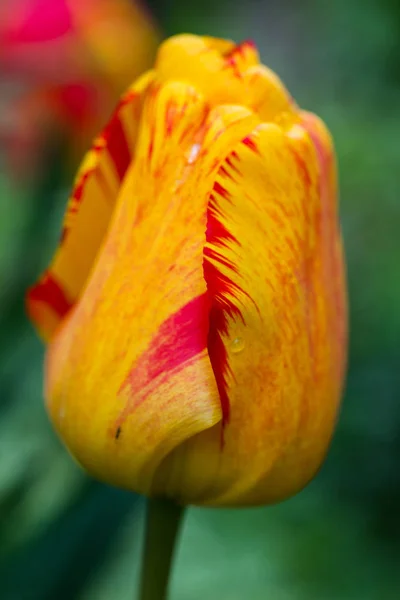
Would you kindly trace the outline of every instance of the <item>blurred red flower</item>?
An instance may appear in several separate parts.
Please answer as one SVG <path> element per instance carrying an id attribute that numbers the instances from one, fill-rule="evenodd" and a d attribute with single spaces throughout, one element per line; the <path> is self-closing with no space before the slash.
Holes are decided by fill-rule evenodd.
<path id="1" fill-rule="evenodd" d="M 44 145 L 51 135 L 63 134 L 73 169 L 95 133 L 107 118 L 122 91 L 132 80 L 152 64 L 158 40 L 156 27 L 143 7 L 127 0 L 14 0 L 0 7 L 0 67 L 2 76 L 0 138 L 6 150 L 8 166 L 14 176 L 33 175 L 40 163 Z"/>

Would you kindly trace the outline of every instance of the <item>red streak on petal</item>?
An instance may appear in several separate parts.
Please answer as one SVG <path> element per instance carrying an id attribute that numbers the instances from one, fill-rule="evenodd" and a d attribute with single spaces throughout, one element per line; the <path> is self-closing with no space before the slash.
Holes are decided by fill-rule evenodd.
<path id="1" fill-rule="evenodd" d="M 127 170 L 131 160 L 131 156 L 125 132 L 118 114 L 116 112 L 104 131 L 104 138 L 106 142 L 106 146 L 116 168 L 117 173 L 121 181 L 123 179 Z"/>
<path id="2" fill-rule="evenodd" d="M 128 92 L 121 100 L 118 105 L 113 117 L 100 135 L 95 141 L 92 147 L 92 151 L 95 152 L 100 160 L 100 155 L 107 149 L 115 165 L 118 176 L 122 180 L 130 163 L 131 157 L 126 137 L 120 117 L 120 111 L 136 97 L 135 92 Z M 101 167 L 100 163 L 83 174 L 73 191 L 71 200 L 68 209 L 69 214 L 78 212 L 80 204 L 84 196 L 84 191 L 89 179 L 93 176 L 96 176 L 99 184 L 103 189 L 104 197 L 110 197 L 110 203 L 114 200 Z M 68 226 L 64 228 L 61 235 L 60 244 L 65 240 L 69 230 Z"/>
<path id="3" fill-rule="evenodd" d="M 82 200 L 84 190 L 88 180 L 91 176 L 93 173 L 94 169 L 90 169 L 83 174 L 80 180 L 76 186 L 73 191 L 72 199 L 76 201 L 79 204 Z"/>
<path id="4" fill-rule="evenodd" d="M 222 422 L 224 426 L 229 422 L 230 410 L 230 405 L 227 384 L 227 376 L 229 372 L 229 366 L 227 353 L 223 338 L 228 332 L 228 316 L 240 315 L 240 310 L 229 300 L 229 294 L 232 288 L 230 280 L 219 272 L 218 267 L 205 259 L 203 263 L 204 274 L 207 284 L 209 296 L 212 304 L 209 315 L 209 329 L 207 345 L 210 359 L 217 385 L 220 397 L 222 413 Z M 209 249 L 205 248 L 204 253 L 205 257 L 210 256 Z"/>
<path id="5" fill-rule="evenodd" d="M 46 272 L 38 284 L 32 287 L 28 292 L 27 298 L 28 302 L 28 306 L 39 303 L 46 304 L 60 317 L 64 317 L 71 308 L 72 304 L 67 298 L 61 286 L 50 272 Z"/>
<path id="6" fill-rule="evenodd" d="M 233 180 L 233 178 L 230 172 L 223 166 L 221 166 L 219 170 L 222 175 L 227 178 Z"/>
<path id="7" fill-rule="evenodd" d="M 222 425 L 229 423 L 230 409 L 227 381 L 229 370 L 228 356 L 224 340 L 224 336 L 228 334 L 228 317 L 242 317 L 239 309 L 232 300 L 236 292 L 241 291 L 238 285 L 227 276 L 219 271 L 218 264 L 225 265 L 235 272 L 235 267 L 214 248 L 226 246 L 230 243 L 238 243 L 234 236 L 229 232 L 219 218 L 218 201 L 211 193 L 207 213 L 207 221 L 206 238 L 207 244 L 204 249 L 203 269 L 211 304 L 209 318 L 208 351 L 220 397 L 222 413 Z M 225 198 L 229 197 L 227 192 L 218 181 L 214 185 L 214 192 L 218 193 Z"/>
<path id="8" fill-rule="evenodd" d="M 224 54 L 224 57 L 228 58 L 229 57 L 240 54 L 244 54 L 248 49 L 252 50 L 256 49 L 256 44 L 251 40 L 245 40 L 236 45 L 230 50 Z"/>
<path id="9" fill-rule="evenodd" d="M 242 74 L 237 63 L 234 55 L 230 55 L 230 56 L 226 58 L 225 63 L 226 67 L 230 68 L 232 71 L 235 77 L 240 78 L 238 79 L 242 78 Z"/>
<path id="10" fill-rule="evenodd" d="M 185 305 L 162 324 L 158 334 L 153 340 L 149 349 L 148 357 L 153 359 L 149 364 L 148 374 L 150 379 L 154 379 L 164 372 L 169 372 L 181 368 L 185 362 L 203 351 L 206 347 L 208 324 L 207 320 L 209 307 L 207 294 L 203 294 Z"/>
<path id="11" fill-rule="evenodd" d="M 239 171 L 237 167 L 234 164 L 231 156 L 230 156 L 226 158 L 226 163 L 230 168 L 230 169 L 236 173 L 239 173 Z M 234 178 L 230 175 L 230 176 L 232 179 Z M 232 155 L 233 157 L 233 152 Z"/>
<path id="12" fill-rule="evenodd" d="M 298 167 L 305 185 L 306 189 L 309 190 L 312 182 L 308 167 L 305 158 L 301 156 L 298 152 L 297 153 L 293 147 L 291 151 L 294 158 Z"/>
<path id="13" fill-rule="evenodd" d="M 169 100 L 166 107 L 166 113 L 165 117 L 166 123 L 166 131 L 167 135 L 171 135 L 176 119 L 177 114 L 176 116 L 177 111 L 176 107 L 176 103 L 171 100 Z"/>
<path id="14" fill-rule="evenodd" d="M 190 363 L 207 348 L 207 339 L 209 323 L 209 314 L 210 304 L 209 295 L 206 293 L 195 298 L 169 317 L 160 327 L 158 332 L 151 341 L 147 349 L 133 365 L 121 387 L 120 393 L 129 388 L 131 401 L 120 415 L 118 425 L 141 404 L 152 392 L 156 387 L 169 379 L 171 375 L 177 373 Z"/>
<path id="15" fill-rule="evenodd" d="M 122 109 L 133 101 L 138 95 L 136 91 L 129 90 L 123 97 L 122 95 L 122 97 L 117 105 L 116 110 L 115 108 L 115 113 L 119 113 Z"/>
<path id="16" fill-rule="evenodd" d="M 241 49 L 247 49 L 256 50 L 257 48 L 257 46 L 253 39 L 246 39 L 248 40 L 244 40 L 240 45 Z"/>
<path id="17" fill-rule="evenodd" d="M 151 159 L 153 152 L 153 140 L 151 140 L 149 145 L 148 152 L 148 158 Z"/>
<path id="18" fill-rule="evenodd" d="M 70 215 L 78 212 L 80 203 L 81 203 L 84 196 L 84 190 L 87 184 L 88 180 L 93 174 L 95 171 L 95 169 L 91 169 L 84 173 L 79 181 L 76 185 L 74 189 L 70 200 L 68 206 L 67 210 L 67 214 Z M 64 242 L 68 234 L 70 227 L 68 226 L 64 226 L 60 238 L 60 245 Z"/>
<path id="19" fill-rule="evenodd" d="M 232 241 L 237 242 L 235 237 L 229 232 L 218 217 L 219 213 L 213 210 L 210 205 L 209 211 L 214 211 L 213 217 L 213 219 L 208 218 L 207 231 L 207 235 L 209 239 L 218 240 L 218 245 L 226 246 L 226 241 Z M 215 200 L 213 194 L 210 197 L 210 204 L 215 207 Z M 211 249 L 209 249 L 210 253 L 211 255 Z"/>
<path id="20" fill-rule="evenodd" d="M 213 188 L 216 193 L 220 195 L 225 199 L 227 199 L 229 198 L 229 194 L 227 190 L 217 181 L 214 184 Z"/>
<path id="21" fill-rule="evenodd" d="M 248 148 L 257 153 L 258 153 L 258 149 L 257 146 L 251 136 L 246 136 L 242 141 L 242 143 L 248 147 Z"/>

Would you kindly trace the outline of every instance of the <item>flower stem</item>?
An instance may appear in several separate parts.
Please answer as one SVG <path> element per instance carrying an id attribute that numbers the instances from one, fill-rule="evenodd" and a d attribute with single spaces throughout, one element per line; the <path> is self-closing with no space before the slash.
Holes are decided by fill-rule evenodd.
<path id="1" fill-rule="evenodd" d="M 166 600 L 171 565 L 173 557 L 174 548 L 184 508 L 169 500 L 163 499 L 148 499 L 144 551 L 142 566 L 140 590 L 140 600 Z"/>

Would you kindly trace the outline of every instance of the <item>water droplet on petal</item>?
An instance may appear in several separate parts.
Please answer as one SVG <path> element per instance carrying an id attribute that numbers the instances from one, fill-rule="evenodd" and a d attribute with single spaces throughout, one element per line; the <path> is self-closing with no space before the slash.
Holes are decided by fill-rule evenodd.
<path id="1" fill-rule="evenodd" d="M 241 352 L 244 348 L 244 341 L 241 337 L 238 337 L 234 338 L 231 344 L 231 349 L 233 353 L 237 353 Z"/>

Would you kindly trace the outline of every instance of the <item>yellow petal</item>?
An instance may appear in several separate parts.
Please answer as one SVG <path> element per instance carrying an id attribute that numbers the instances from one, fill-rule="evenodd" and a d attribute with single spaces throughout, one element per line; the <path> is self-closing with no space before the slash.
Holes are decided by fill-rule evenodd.
<path id="1" fill-rule="evenodd" d="M 211 105 L 226 104 L 236 104 L 244 106 L 255 112 L 264 121 L 269 122 L 286 120 L 295 118 L 295 104 L 277 75 L 265 66 L 260 65 L 257 51 L 253 43 L 248 41 L 236 45 L 229 41 L 186 35 L 177 35 L 164 42 L 159 51 L 156 65 L 158 77 L 164 81 L 174 78 L 189 82 L 204 93 Z"/>
<path id="2" fill-rule="evenodd" d="M 344 363 L 345 310 L 340 239 L 335 208 L 335 181 L 330 143 L 319 130 L 314 117 L 307 116 L 304 125 L 294 124 L 285 130 L 273 124 L 263 124 L 234 148 L 220 168 L 210 200 L 205 258 L 205 274 L 212 301 L 209 352 L 223 404 L 225 427 L 218 426 L 191 439 L 163 462 L 154 486 L 191 503 L 220 505 L 265 504 L 293 494 L 311 478 L 323 458 L 332 433 L 341 392 Z M 313 131 L 313 140 L 306 130 Z"/>
<path id="3" fill-rule="evenodd" d="M 28 293 L 27 304 L 30 316 L 45 340 L 51 339 L 57 327 L 77 301 L 81 294 L 109 224 L 120 186 L 134 153 L 142 102 L 142 93 L 154 75 L 150 72 L 139 79 L 137 83 L 129 89 L 122 99 L 107 127 L 94 143 L 92 148 L 85 158 L 77 176 L 72 194 L 67 209 L 59 247 L 51 264 L 40 280 Z"/>
<path id="4" fill-rule="evenodd" d="M 49 348 L 47 371 L 47 397 L 51 418 L 70 450 L 91 473 L 117 485 L 147 493 L 151 491 L 154 472 L 165 456 L 190 437 L 221 421 L 220 398 L 207 350 L 209 298 L 203 272 L 203 259 L 208 199 L 220 163 L 231 147 L 258 124 L 258 118 L 242 107 L 222 106 L 210 110 L 201 94 L 188 84 L 173 82 L 161 85 L 156 81 L 147 93 L 137 140 L 136 155 L 122 185 L 112 221 L 81 298 L 62 325 Z"/>

